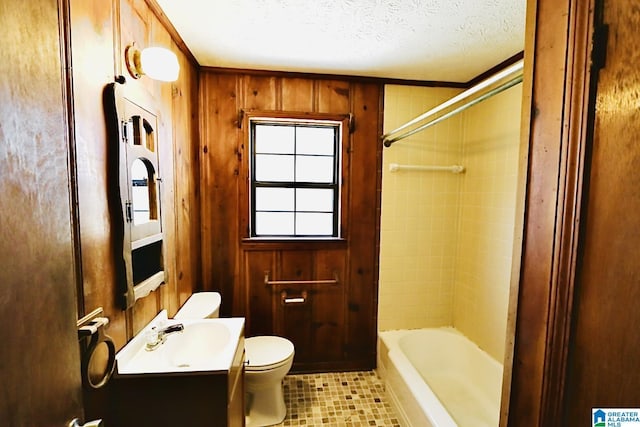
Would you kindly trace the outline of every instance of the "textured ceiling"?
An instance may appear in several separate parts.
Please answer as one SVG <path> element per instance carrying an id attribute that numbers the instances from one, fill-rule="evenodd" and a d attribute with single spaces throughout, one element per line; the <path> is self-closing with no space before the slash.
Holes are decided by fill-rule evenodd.
<path id="1" fill-rule="evenodd" d="M 382 77 L 402 79 L 466 82 L 522 50 L 524 45 L 525 0 L 156 0 L 160 5 L 198 61 L 203 66 L 257 69 Z"/>

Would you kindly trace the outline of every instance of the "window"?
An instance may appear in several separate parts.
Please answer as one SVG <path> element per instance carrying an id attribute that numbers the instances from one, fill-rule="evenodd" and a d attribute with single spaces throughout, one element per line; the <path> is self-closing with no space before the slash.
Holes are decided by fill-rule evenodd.
<path id="1" fill-rule="evenodd" d="M 250 121 L 251 169 L 250 175 L 251 189 L 251 216 L 250 229 L 251 237 L 302 238 L 339 238 L 339 195 L 341 122 L 315 121 L 292 121 L 260 119 Z"/>

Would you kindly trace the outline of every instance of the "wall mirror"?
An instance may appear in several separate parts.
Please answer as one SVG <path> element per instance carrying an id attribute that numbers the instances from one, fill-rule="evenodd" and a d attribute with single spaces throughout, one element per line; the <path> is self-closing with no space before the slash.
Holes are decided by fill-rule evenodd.
<path id="1" fill-rule="evenodd" d="M 158 207 L 156 203 L 157 195 L 156 189 L 157 187 L 155 170 L 152 163 L 146 159 L 142 158 L 136 158 L 132 163 L 129 175 L 131 184 L 132 210 L 133 224 L 136 226 L 144 224 L 158 219 Z"/>
<path id="2" fill-rule="evenodd" d="M 144 297 L 164 283 L 162 216 L 160 200 L 160 186 L 157 130 L 159 121 L 157 113 L 150 107 L 154 104 L 150 100 L 130 99 L 124 95 L 124 84 L 112 83 L 105 88 L 104 106 L 109 132 L 109 203 L 112 216 L 114 256 L 118 272 L 120 306 L 124 309 L 132 307 L 136 300 Z"/>

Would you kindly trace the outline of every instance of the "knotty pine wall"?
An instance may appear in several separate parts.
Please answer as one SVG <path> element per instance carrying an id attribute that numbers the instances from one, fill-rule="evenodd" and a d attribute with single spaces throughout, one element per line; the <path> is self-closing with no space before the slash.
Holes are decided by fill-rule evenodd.
<path id="1" fill-rule="evenodd" d="M 268 333 L 297 334 L 298 338 L 290 336 L 296 346 L 297 361 L 305 361 L 304 369 L 315 370 L 325 361 L 310 341 L 322 340 L 323 331 L 331 331 L 333 349 L 326 350 L 326 359 L 333 359 L 330 367 L 372 366 L 375 360 L 375 347 L 380 204 L 382 84 L 358 81 L 262 73 L 255 74 L 207 69 L 201 71 L 201 141 L 200 148 L 202 217 L 202 267 L 203 289 L 220 291 L 222 295 L 221 315 L 247 316 L 247 336 Z M 238 126 L 242 124 L 241 110 L 265 110 L 279 112 L 310 112 L 353 115 L 355 125 L 349 139 L 348 158 L 342 160 L 350 165 L 343 169 L 343 190 L 348 192 L 343 215 L 344 242 L 328 247 L 276 243 L 264 246 L 242 240 L 248 237 L 249 210 L 246 196 L 248 187 L 248 140 L 245 132 Z M 312 322 L 310 338 L 300 331 L 292 331 L 290 311 L 281 307 L 275 291 L 266 290 L 264 283 L 264 270 L 288 277 L 272 277 L 272 280 L 326 279 L 327 271 L 337 271 L 341 282 L 333 298 L 315 288 L 308 290 L 314 298 L 306 312 L 300 307 L 299 315 Z"/>
<path id="2" fill-rule="evenodd" d="M 181 43 L 159 19 L 154 12 L 153 4 L 142 0 L 69 0 L 73 101 L 72 119 L 75 135 L 80 253 L 82 282 L 78 294 L 79 299 L 78 316 L 90 312 L 98 307 L 104 307 L 104 315 L 111 320 L 107 330 L 119 349 L 163 308 L 168 309 L 170 316 L 185 301 L 199 281 L 199 206 L 197 152 L 198 126 L 197 104 L 198 78 L 197 64 L 188 51 L 181 51 Z M 116 287 L 111 244 L 111 223 L 107 202 L 107 139 L 102 99 L 104 87 L 118 75 L 124 75 L 128 81 L 119 88 L 133 98 L 152 98 L 159 115 L 158 141 L 162 215 L 164 238 L 164 264 L 168 282 L 157 291 L 137 301 L 134 307 L 124 312 L 116 303 Z M 124 48 L 135 41 L 140 48 L 152 45 L 164 46 L 177 54 L 181 68 L 179 80 L 172 83 L 157 82 L 145 77 L 135 81 L 128 73 L 124 61 Z"/>

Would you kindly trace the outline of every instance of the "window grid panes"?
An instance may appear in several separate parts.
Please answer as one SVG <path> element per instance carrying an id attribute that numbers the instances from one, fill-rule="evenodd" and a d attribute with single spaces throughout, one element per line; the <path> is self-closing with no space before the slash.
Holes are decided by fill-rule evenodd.
<path id="1" fill-rule="evenodd" d="M 259 120 L 251 122 L 251 223 L 250 228 L 252 237 L 339 237 L 339 151 L 340 123 L 318 123 L 272 122 Z"/>

